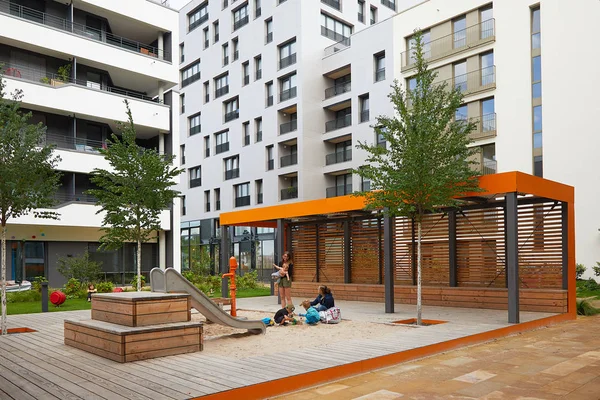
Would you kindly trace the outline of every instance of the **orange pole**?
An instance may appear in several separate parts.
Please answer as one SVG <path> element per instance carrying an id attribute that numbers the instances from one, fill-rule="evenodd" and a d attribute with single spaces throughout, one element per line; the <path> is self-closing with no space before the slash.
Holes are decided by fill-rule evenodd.
<path id="1" fill-rule="evenodd" d="M 236 295 L 235 274 L 237 267 L 237 262 L 236 257 L 232 256 L 229 261 L 230 267 L 230 272 L 222 275 L 222 279 L 226 277 L 230 278 L 230 286 L 231 308 L 231 316 L 235 317 L 237 316 L 236 309 Z"/>

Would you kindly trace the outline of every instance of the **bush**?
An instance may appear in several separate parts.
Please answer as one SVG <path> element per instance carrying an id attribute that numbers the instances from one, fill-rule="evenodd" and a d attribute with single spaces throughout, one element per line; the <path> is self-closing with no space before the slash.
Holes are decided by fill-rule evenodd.
<path id="1" fill-rule="evenodd" d="M 576 279 L 579 280 L 581 279 L 586 270 L 586 267 L 582 264 L 576 264 Z"/>
<path id="2" fill-rule="evenodd" d="M 576 304 L 577 306 L 577 314 L 580 315 L 589 316 L 596 315 L 600 313 L 600 309 L 598 309 L 594 307 L 586 300 L 578 300 Z"/>
<path id="3" fill-rule="evenodd" d="M 88 283 L 97 281 L 98 277 L 102 274 L 101 263 L 91 260 L 89 253 L 86 249 L 84 254 L 78 257 L 61 257 L 58 261 L 58 272 L 66 278 L 69 279 L 74 278 L 83 283 Z"/>
<path id="4" fill-rule="evenodd" d="M 600 262 L 596 262 L 596 266 L 593 266 L 592 268 L 594 272 L 594 273 L 596 276 L 600 276 Z"/>
<path id="5" fill-rule="evenodd" d="M 69 298 L 77 298 L 83 287 L 83 284 L 78 280 L 74 278 L 70 278 L 67 282 L 64 287 L 64 291 L 65 295 Z"/>
<path id="6" fill-rule="evenodd" d="M 141 278 L 141 287 L 144 287 L 145 283 L 145 276 L 143 275 L 137 276 L 139 275 L 135 275 L 130 284 L 133 288 L 137 288 L 138 279 Z"/>
<path id="7" fill-rule="evenodd" d="M 37 292 L 40 293 L 41 293 L 42 287 L 42 282 L 48 282 L 48 280 L 43 276 L 39 276 L 35 277 L 32 283 L 32 290 Z"/>
<path id="8" fill-rule="evenodd" d="M 258 275 L 257 271 L 246 272 L 243 276 L 236 277 L 236 285 L 238 290 L 251 289 L 255 289 L 259 287 L 258 279 Z"/>
<path id="9" fill-rule="evenodd" d="M 12 292 L 6 294 L 7 298 L 7 303 L 11 303 L 32 302 L 41 301 L 41 291 L 33 290 L 28 290 L 30 291 Z"/>
<path id="10" fill-rule="evenodd" d="M 583 290 L 592 291 L 600 290 L 600 285 L 592 278 L 587 279 L 589 280 L 585 280 L 581 287 Z"/>
<path id="11" fill-rule="evenodd" d="M 98 293 L 112 293 L 114 288 L 114 284 L 111 282 L 100 282 L 94 287 L 97 289 Z"/>

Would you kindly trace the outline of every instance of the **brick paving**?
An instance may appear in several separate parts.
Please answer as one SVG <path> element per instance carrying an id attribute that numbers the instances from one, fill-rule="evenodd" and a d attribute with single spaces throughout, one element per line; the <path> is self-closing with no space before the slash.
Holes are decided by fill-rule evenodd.
<path id="1" fill-rule="evenodd" d="M 382 400 L 401 398 L 406 399 L 513 399 L 532 400 L 537 399 L 600 400 L 600 316 L 590 317 L 580 317 L 576 320 L 466 348 L 456 350 L 412 362 L 405 363 L 278 397 L 292 400 L 319 399 L 335 400 L 339 399 Z"/>

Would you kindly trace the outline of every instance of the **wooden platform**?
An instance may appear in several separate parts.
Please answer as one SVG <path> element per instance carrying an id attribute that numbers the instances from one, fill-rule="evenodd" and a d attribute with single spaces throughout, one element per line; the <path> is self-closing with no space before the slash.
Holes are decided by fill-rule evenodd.
<path id="1" fill-rule="evenodd" d="M 122 363 L 172 355 L 201 351 L 203 347 L 203 337 L 202 322 L 180 322 L 143 327 L 126 327 L 102 321 L 92 320 L 83 320 L 79 321 L 65 320 L 64 325 L 64 344 Z"/>
<path id="2" fill-rule="evenodd" d="M 122 292 L 120 293 L 94 294 L 92 298 L 92 319 L 131 327 L 148 326 L 157 324 L 189 321 L 191 308 L 190 296 L 186 294 L 175 294 L 144 292 Z"/>

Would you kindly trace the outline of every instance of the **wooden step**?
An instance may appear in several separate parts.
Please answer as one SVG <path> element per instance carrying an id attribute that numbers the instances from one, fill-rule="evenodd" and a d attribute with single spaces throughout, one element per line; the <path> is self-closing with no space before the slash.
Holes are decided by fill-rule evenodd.
<path id="1" fill-rule="evenodd" d="M 128 327 L 102 321 L 88 319 L 75 321 L 69 320 L 64 320 L 64 344 L 122 363 L 172 355 L 203 351 L 203 327 L 201 322 L 179 322 L 140 327 Z"/>

